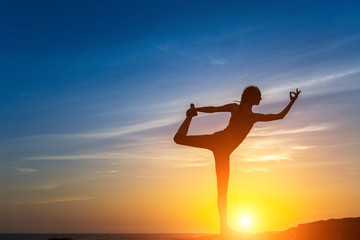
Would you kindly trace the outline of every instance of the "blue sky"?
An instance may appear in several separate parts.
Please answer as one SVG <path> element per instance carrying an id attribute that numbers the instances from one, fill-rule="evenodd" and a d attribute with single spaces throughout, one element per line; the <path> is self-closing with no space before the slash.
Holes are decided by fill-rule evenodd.
<path id="1" fill-rule="evenodd" d="M 96 199 L 100 195 L 99 190 L 114 179 L 108 175 L 117 175 L 116 179 L 125 179 L 132 186 L 137 186 L 136 176 L 158 176 L 174 166 L 201 166 L 209 163 L 190 158 L 186 150 L 172 144 L 172 137 L 191 101 L 199 106 L 224 104 L 240 99 L 241 92 L 248 85 L 258 85 L 263 93 L 263 105 L 254 110 L 261 112 L 276 112 L 286 105 L 289 91 L 300 88 L 303 92 L 287 123 L 268 126 L 260 125 L 255 129 L 268 136 L 281 129 L 288 133 L 304 132 L 304 137 L 293 135 L 289 142 L 306 141 L 312 146 L 336 146 L 336 153 L 348 160 L 345 168 L 352 168 L 354 179 L 359 180 L 360 169 L 356 159 L 358 155 L 360 110 L 358 105 L 360 89 L 360 5 L 355 1 L 220 1 L 78 1 L 10 1 L 0 3 L 0 72 L 1 76 L 0 101 L 0 208 L 7 209 L 8 216 L 14 216 L 12 228 L 8 223 L 0 231 L 32 231 L 21 227 L 21 215 L 14 214 L 13 204 L 39 203 Z M 219 130 L 227 124 L 227 115 L 200 116 L 191 131 L 198 134 Z M 254 169 L 271 171 L 265 167 L 249 166 L 249 170 Z M 176 157 L 171 155 L 171 150 L 178 151 Z M 287 152 L 279 147 L 279 154 Z M 237 153 L 245 160 L 248 156 Z M 333 136 L 338 136 L 340 143 L 335 140 Z M 95 184 L 93 189 L 86 184 Z M 145 231 L 140 226 L 136 231 Z M 252 139 L 257 138 L 255 130 Z"/>

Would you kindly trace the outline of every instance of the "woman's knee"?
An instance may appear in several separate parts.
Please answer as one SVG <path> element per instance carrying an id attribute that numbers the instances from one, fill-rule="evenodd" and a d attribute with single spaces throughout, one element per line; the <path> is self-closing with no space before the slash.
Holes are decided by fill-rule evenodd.
<path id="1" fill-rule="evenodd" d="M 182 144 L 184 142 L 185 136 L 180 134 L 176 134 L 173 139 L 174 139 L 174 142 L 178 144 Z"/>
<path id="2" fill-rule="evenodd" d="M 174 142 L 178 144 L 188 146 L 200 148 L 209 149 L 210 151 L 211 147 L 211 142 L 209 142 L 208 136 L 203 135 L 197 136 L 191 136 L 177 133 L 174 137 Z"/>

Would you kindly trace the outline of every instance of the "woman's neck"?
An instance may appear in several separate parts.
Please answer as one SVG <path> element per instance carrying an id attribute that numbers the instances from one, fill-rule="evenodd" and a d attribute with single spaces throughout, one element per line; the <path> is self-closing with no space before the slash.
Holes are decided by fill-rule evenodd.
<path id="1" fill-rule="evenodd" d="M 252 107 L 254 106 L 248 103 L 240 103 L 239 107 L 246 112 L 251 113 L 252 113 Z"/>

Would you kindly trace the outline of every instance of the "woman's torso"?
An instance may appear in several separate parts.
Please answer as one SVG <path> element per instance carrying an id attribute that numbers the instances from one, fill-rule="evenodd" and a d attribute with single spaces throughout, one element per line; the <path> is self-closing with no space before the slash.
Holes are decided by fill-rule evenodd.
<path id="1" fill-rule="evenodd" d="M 229 136 L 234 144 L 238 145 L 243 141 L 250 131 L 255 122 L 254 116 L 252 112 L 248 112 L 244 111 L 240 106 L 231 113 L 231 117 L 228 125 L 224 130 Z"/>

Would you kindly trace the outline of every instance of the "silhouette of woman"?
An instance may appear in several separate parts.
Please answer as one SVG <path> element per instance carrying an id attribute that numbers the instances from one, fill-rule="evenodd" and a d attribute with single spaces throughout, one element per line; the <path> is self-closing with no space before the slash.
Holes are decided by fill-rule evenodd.
<path id="1" fill-rule="evenodd" d="M 218 208 L 220 220 L 220 235 L 229 233 L 227 222 L 227 197 L 229 173 L 229 166 L 230 154 L 238 147 L 248 134 L 255 123 L 261 121 L 270 121 L 283 119 L 289 111 L 301 92 L 297 88 L 295 92 L 290 92 L 290 102 L 279 114 L 267 114 L 253 113 L 251 108 L 255 105 L 259 105 L 261 99 L 261 93 L 258 87 L 254 86 L 249 86 L 244 91 L 241 98 L 240 104 L 232 103 L 217 107 L 210 106 L 206 107 L 195 108 L 194 104 L 190 104 L 190 109 L 187 110 L 185 119 L 174 137 L 174 141 L 178 144 L 212 150 L 215 160 L 215 167 L 217 179 L 218 201 Z M 197 112 L 211 113 L 218 112 L 231 112 L 231 117 L 228 126 L 223 130 L 210 135 L 187 135 L 190 124 L 193 117 L 197 116 Z"/>

